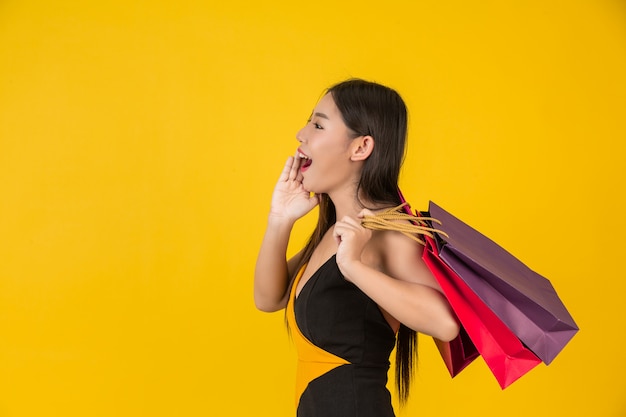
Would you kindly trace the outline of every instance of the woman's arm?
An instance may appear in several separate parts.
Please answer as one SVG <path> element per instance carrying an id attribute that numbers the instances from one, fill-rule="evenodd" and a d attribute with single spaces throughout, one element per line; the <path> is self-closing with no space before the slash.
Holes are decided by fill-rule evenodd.
<path id="1" fill-rule="evenodd" d="M 421 259 L 423 247 L 400 233 L 391 231 L 377 232 L 383 234 L 381 241 L 372 244 L 375 250 L 382 252 L 382 264 L 380 270 L 366 264 L 361 260 L 361 253 L 371 234 L 370 230 L 363 229 L 356 219 L 345 219 L 335 225 L 335 232 L 340 238 L 337 260 L 340 269 L 346 279 L 352 282 L 389 314 L 397 320 L 413 330 L 432 336 L 443 341 L 453 340 L 459 332 L 459 325 L 456 318 L 433 275 Z M 343 244 L 349 244 L 341 250 Z"/>
<path id="2" fill-rule="evenodd" d="M 305 191 L 302 185 L 302 176 L 299 170 L 300 158 L 289 157 L 286 163 L 274 190 L 267 227 L 256 263 L 254 281 L 254 298 L 256 307 L 260 310 L 270 312 L 280 310 L 286 306 L 288 298 L 289 279 L 300 258 L 300 253 L 287 262 L 286 255 L 290 234 L 296 220 L 303 216 L 315 207 L 318 203 L 318 198 Z"/>
<path id="3" fill-rule="evenodd" d="M 286 254 L 290 233 L 293 225 L 278 219 L 269 218 L 267 227 L 255 267 L 254 286 L 254 298 L 256 307 L 261 311 L 270 312 L 278 311 L 286 306 L 288 299 L 289 280 L 295 264 L 299 261 L 300 253 L 287 262 Z"/>

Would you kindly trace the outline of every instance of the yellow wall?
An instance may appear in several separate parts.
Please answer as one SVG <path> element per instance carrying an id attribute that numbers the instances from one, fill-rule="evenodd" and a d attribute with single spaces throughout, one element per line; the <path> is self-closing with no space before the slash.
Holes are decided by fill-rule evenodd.
<path id="1" fill-rule="evenodd" d="M 296 149 L 295 136 L 325 86 L 353 75 L 387 83 L 402 92 L 411 110 L 410 147 L 401 185 L 414 207 L 424 209 L 431 198 L 496 240 L 552 281 L 582 329 L 551 366 L 541 366 L 503 392 L 480 360 L 451 381 L 428 338 L 422 338 L 420 368 L 410 404 L 399 416 L 626 416 L 624 293 L 623 253 L 626 230 L 623 199 L 626 126 L 626 9 L 620 0 L 494 1 L 351 1 L 281 2 L 133 1 L 3 0 L 0 9 L 0 416 L 292 416 L 294 353 L 279 315 L 256 312 L 251 299 L 253 266 L 264 225 L 272 187 L 285 158 Z M 296 230 L 293 251 L 302 243 L 313 221 L 309 217 Z"/>

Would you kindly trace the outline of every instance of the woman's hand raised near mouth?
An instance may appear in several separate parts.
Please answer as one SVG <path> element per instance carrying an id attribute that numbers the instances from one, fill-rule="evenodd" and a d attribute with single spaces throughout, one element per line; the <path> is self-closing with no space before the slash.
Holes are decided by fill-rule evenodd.
<path id="1" fill-rule="evenodd" d="M 302 174 L 300 170 L 302 159 L 298 157 L 290 156 L 287 160 L 274 190 L 271 203 L 270 217 L 281 218 L 294 222 L 309 212 L 319 203 L 319 199 L 317 195 L 311 195 L 311 193 L 305 190 L 302 184 Z"/>

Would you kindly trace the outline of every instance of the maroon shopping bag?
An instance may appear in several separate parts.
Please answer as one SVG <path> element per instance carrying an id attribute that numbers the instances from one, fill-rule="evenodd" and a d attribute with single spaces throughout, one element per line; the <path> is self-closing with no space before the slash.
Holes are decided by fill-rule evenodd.
<path id="1" fill-rule="evenodd" d="M 455 217 L 433 202 L 429 203 L 429 215 L 442 222 L 436 227 L 447 235 L 439 234 L 436 242 L 440 257 L 495 314 L 502 320 L 525 345 L 548 365 L 578 331 L 578 327 L 560 299 L 552 285 L 547 279 L 533 271 L 493 241 Z"/>
<path id="2" fill-rule="evenodd" d="M 464 327 L 461 325 L 460 331 L 456 338 L 451 341 L 446 342 L 433 338 L 437 348 L 452 378 L 456 376 L 480 355 L 475 345 L 471 340 Z"/>

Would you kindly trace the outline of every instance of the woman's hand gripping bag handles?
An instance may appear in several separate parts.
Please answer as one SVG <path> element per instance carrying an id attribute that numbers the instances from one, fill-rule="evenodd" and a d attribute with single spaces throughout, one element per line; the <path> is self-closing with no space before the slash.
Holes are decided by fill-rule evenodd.
<path id="1" fill-rule="evenodd" d="M 381 218 L 398 219 L 389 213 L 399 214 L 395 209 L 373 217 L 365 218 L 363 223 L 364 227 L 380 229 L 397 230 L 422 243 L 425 247 L 421 257 L 439 283 L 445 295 L 458 318 L 463 329 L 456 339 L 448 343 L 438 343 L 441 356 L 453 377 L 477 357 L 476 349 L 481 355 L 502 388 L 506 387 L 532 369 L 542 361 L 526 348 L 510 330 L 439 256 L 434 234 L 436 230 L 432 228 L 432 224 L 426 224 L 423 220 L 435 221 L 430 219 L 420 219 L 412 214 L 405 203 L 402 207 L 413 225 L 404 228 L 397 222 L 386 222 Z M 424 240 L 417 238 L 412 234 L 422 235 Z"/>

